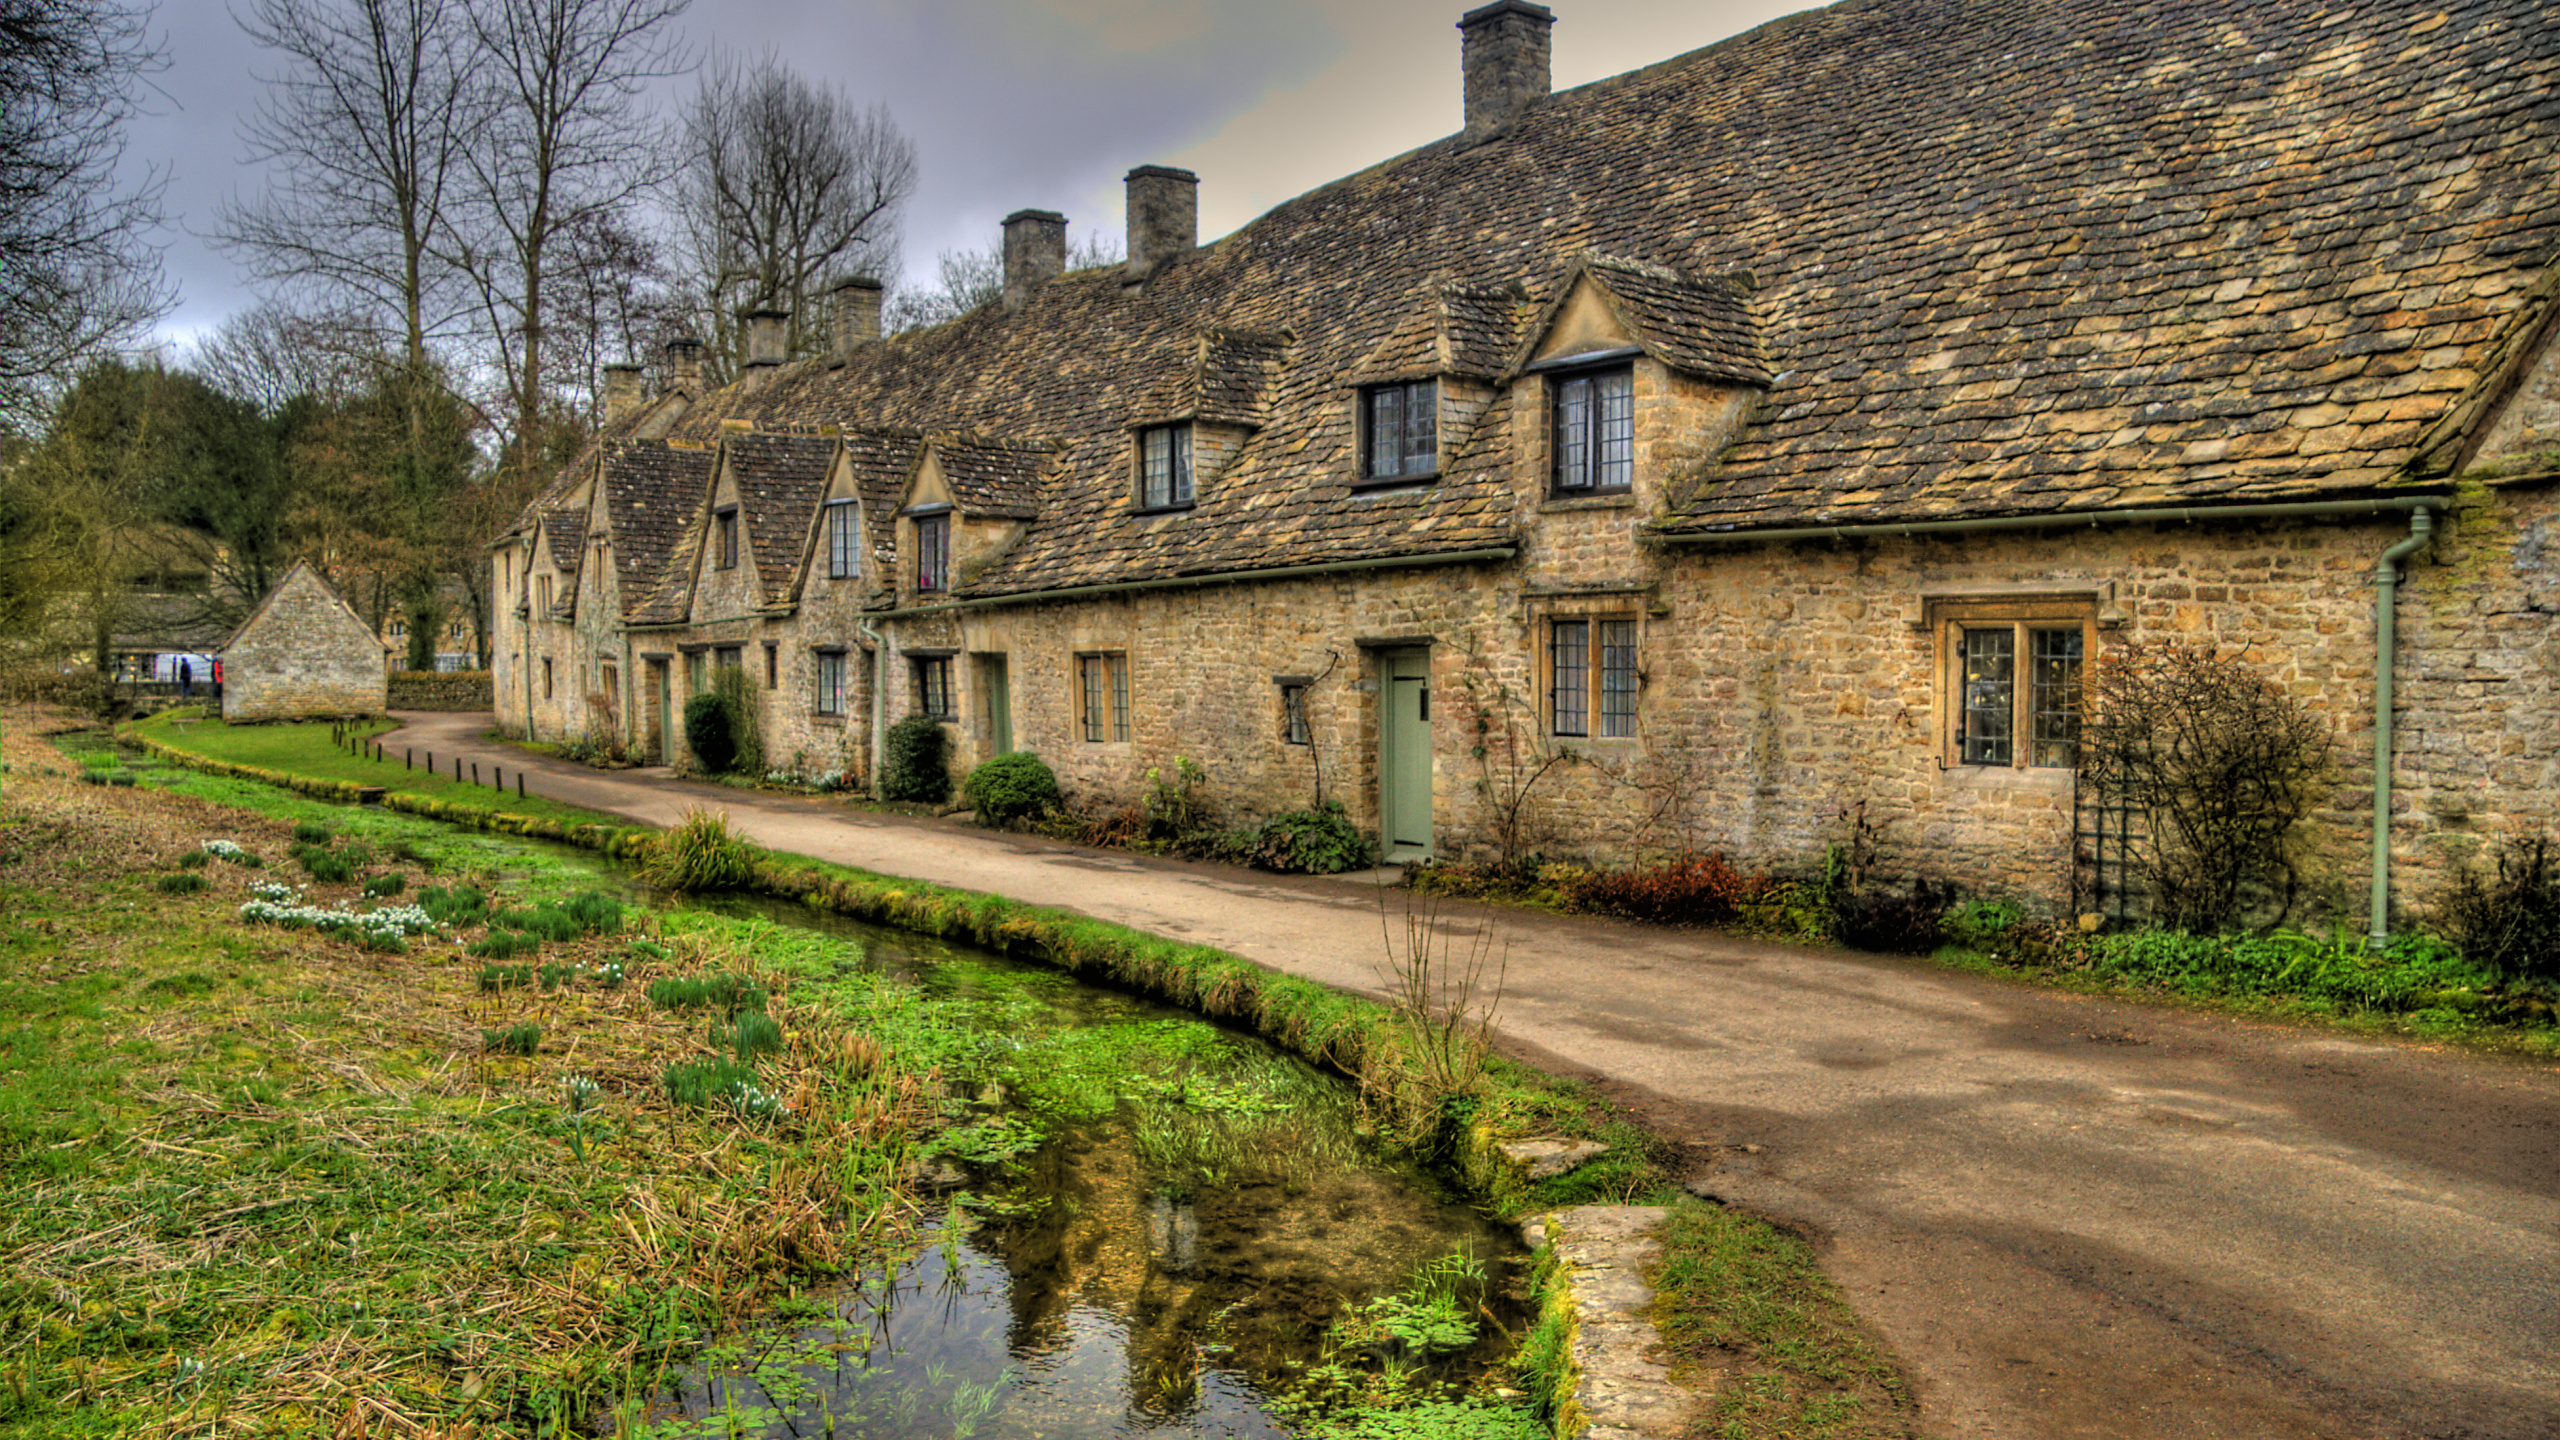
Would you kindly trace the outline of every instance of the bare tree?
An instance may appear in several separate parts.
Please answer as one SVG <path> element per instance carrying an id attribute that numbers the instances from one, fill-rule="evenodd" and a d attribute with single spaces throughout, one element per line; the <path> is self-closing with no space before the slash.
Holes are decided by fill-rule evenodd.
<path id="1" fill-rule="evenodd" d="M 890 301 L 885 315 L 886 327 L 893 333 L 944 323 L 996 302 L 1003 294 L 1002 238 L 985 247 L 941 251 L 937 259 L 938 285 L 931 288 L 900 288 Z M 1070 246 L 1065 268 L 1075 270 L 1118 264 L 1125 260 L 1125 249 L 1119 237 L 1097 233 Z"/>
<path id="2" fill-rule="evenodd" d="M 470 14 L 482 83 L 479 140 L 466 154 L 470 177 L 463 265 L 485 321 L 510 420 L 506 488 L 529 495 L 545 464 L 547 421 L 561 410 L 551 389 L 553 283 L 594 250 L 578 243 L 627 213 L 672 146 L 642 105 L 647 83 L 680 72 L 688 62 L 670 28 L 691 0 L 478 0 Z"/>
<path id="3" fill-rule="evenodd" d="M 814 304 L 829 280 L 843 273 L 889 273 L 894 267 L 896 224 L 915 182 L 914 148 L 883 107 L 858 108 L 844 93 L 811 85 L 768 54 L 750 65 L 728 57 L 714 58 L 685 116 L 685 169 L 679 181 L 677 212 L 683 267 L 703 309 L 699 321 L 717 366 L 741 359 L 737 311 L 769 305 L 791 312 L 790 352 L 803 355 L 823 346 L 828 329 Z"/>
<path id="4" fill-rule="evenodd" d="M 107 0 L 0 0 L 0 423 L 34 427 L 63 381 L 91 361 L 139 335 L 172 301 L 156 253 L 142 237 L 161 223 L 158 179 L 119 192 L 115 181 L 137 78 L 162 63 L 146 29 L 147 10 Z"/>
<path id="5" fill-rule="evenodd" d="M 285 62 L 243 130 L 253 161 L 269 166 L 271 179 L 260 199 L 223 206 L 219 242 L 246 261 L 256 279 L 336 305 L 354 304 L 395 318 L 405 361 L 418 374 L 428 371 L 430 340 L 451 323 L 461 301 L 451 264 L 458 193 L 477 120 L 467 59 L 454 48 L 469 28 L 459 0 L 250 0 L 240 23 L 252 39 Z"/>
<path id="6" fill-rule="evenodd" d="M 363 313 L 344 309 L 304 311 L 276 301 L 264 301 L 226 317 L 210 334 L 198 340 L 188 359 L 188 368 L 225 393 L 275 415 L 300 396 L 327 404 L 342 403 L 362 389 L 375 373 L 390 338 Z"/>

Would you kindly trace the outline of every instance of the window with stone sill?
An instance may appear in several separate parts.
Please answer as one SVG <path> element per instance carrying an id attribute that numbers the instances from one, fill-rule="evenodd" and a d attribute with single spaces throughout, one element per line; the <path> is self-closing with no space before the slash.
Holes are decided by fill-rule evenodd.
<path id="1" fill-rule="evenodd" d="M 1126 743 L 1130 738 L 1131 700 L 1128 661 L 1125 652 L 1093 652 L 1076 655 L 1077 713 L 1081 736 L 1086 743 Z"/>
<path id="2" fill-rule="evenodd" d="M 1557 618 L 1548 622 L 1547 642 L 1548 714 L 1550 733 L 1559 737 L 1631 738 L 1635 733 L 1638 681 L 1637 620 L 1626 616 Z"/>
<path id="3" fill-rule="evenodd" d="M 855 502 L 849 499 L 828 502 L 825 509 L 826 576 L 831 579 L 856 579 L 860 572 L 859 517 Z"/>
<path id="4" fill-rule="evenodd" d="M 938 594 L 948 590 L 950 577 L 950 516 L 946 513 L 917 516 L 914 522 L 917 553 L 916 558 L 915 589 L 920 594 Z"/>
<path id="5" fill-rule="evenodd" d="M 715 516 L 716 552 L 716 567 L 724 570 L 736 568 L 739 555 L 739 526 L 737 509 L 733 506 L 718 511 Z"/>
<path id="6" fill-rule="evenodd" d="M 1360 392 L 1361 477 L 1366 484 L 1429 478 L 1437 472 L 1437 383 L 1433 379 L 1367 387 Z"/>
<path id="7" fill-rule="evenodd" d="M 1284 744 L 1304 746 L 1311 743 L 1306 704 L 1309 682 L 1302 680 L 1282 680 L 1279 685 L 1281 704 L 1281 737 Z"/>
<path id="8" fill-rule="evenodd" d="M 911 657 L 916 712 L 940 719 L 952 719 L 955 713 L 953 695 L 951 657 L 944 655 Z"/>
<path id="9" fill-rule="evenodd" d="M 845 651 L 834 650 L 815 652 L 815 712 L 823 716 L 842 716 L 845 712 Z"/>
<path id="10" fill-rule="evenodd" d="M 1185 423 L 1147 427 L 1137 432 L 1135 506 L 1141 510 L 1184 508 L 1195 504 L 1191 424 Z"/>
<path id="11" fill-rule="evenodd" d="M 1992 771 L 2067 770 L 2077 767 L 2087 662 L 2097 649 L 2093 603 L 2084 600 L 2020 599 L 1938 603 L 1933 607 L 1939 653 L 1941 707 L 1945 717 L 1944 762 L 1950 766 Z"/>
<path id="12" fill-rule="evenodd" d="M 1551 487 L 1554 494 L 1564 496 L 1621 493 L 1631 489 L 1633 474 L 1633 366 L 1625 363 L 1550 375 L 1548 382 L 1551 413 Z"/>

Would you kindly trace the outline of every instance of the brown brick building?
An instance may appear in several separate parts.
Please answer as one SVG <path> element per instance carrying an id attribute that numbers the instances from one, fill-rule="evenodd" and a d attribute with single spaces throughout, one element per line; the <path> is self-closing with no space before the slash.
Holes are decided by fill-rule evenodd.
<path id="1" fill-rule="evenodd" d="M 1464 16 L 1465 128 L 1196 244 L 1193 176 L 1151 165 L 1129 175 L 1129 263 L 1063 274 L 1064 222 L 1042 210 L 1008 219 L 1004 301 L 937 328 L 881 339 L 877 286 L 840 289 L 834 354 L 645 399 L 626 387 L 610 427 L 499 546 L 501 717 L 541 735 L 608 725 L 661 756 L 680 741 L 666 719 L 715 664 L 746 666 L 764 685 L 769 756 L 869 773 L 883 724 L 920 708 L 948 716 L 964 765 L 1005 747 L 1035 750 L 1085 797 L 1130 797 L 1148 768 L 1192 756 L 1236 821 L 1338 796 L 1399 856 L 1519 848 L 1599 858 L 1696 846 L 1763 863 L 1808 859 L 1861 801 L 1906 868 L 2059 903 L 2088 861 L 2075 729 L 2088 668 L 2114 646 L 2172 638 L 2239 655 L 2333 720 L 2341 761 L 2311 870 L 2332 911 L 2362 917 L 2370 872 L 2379 655 L 2392 664 L 2388 843 L 2394 904 L 2414 902 L 2482 841 L 2560 819 L 2560 528 L 2550 482 L 2560 478 L 2560 30 L 2540 0 L 2276 7 L 2233 0 L 1848 0 L 1595 85 L 1549 94 L 1546 9 L 1505 0 Z"/>

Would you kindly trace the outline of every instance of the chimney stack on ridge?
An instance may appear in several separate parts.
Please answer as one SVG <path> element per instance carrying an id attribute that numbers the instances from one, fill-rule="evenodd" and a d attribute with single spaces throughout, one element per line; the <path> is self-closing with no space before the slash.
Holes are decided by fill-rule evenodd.
<path id="1" fill-rule="evenodd" d="M 1063 273 L 1065 266 L 1067 220 L 1061 213 L 1025 208 L 1005 217 L 1003 224 L 1003 307 L 1009 312 L 1019 309 L 1034 289 Z"/>
<path id="2" fill-rule="evenodd" d="M 1497 0 L 1461 16 L 1465 131 L 1471 135 L 1483 135 L 1506 125 L 1551 90 L 1551 31 L 1555 15 L 1547 7 L 1524 0 Z"/>
<path id="3" fill-rule="evenodd" d="M 1126 279 L 1132 283 L 1142 281 L 1173 257 L 1197 247 L 1197 174 L 1188 170 L 1156 165 L 1141 165 L 1126 175 L 1127 262 Z"/>
<path id="4" fill-rule="evenodd" d="M 603 422 L 608 425 L 616 423 L 635 411 L 644 403 L 644 368 L 637 363 L 617 363 L 603 367 L 604 385 Z"/>
<path id="5" fill-rule="evenodd" d="M 701 341 L 681 336 L 667 341 L 664 347 L 666 384 L 668 389 L 681 391 L 689 396 L 698 398 L 702 388 Z"/>
<path id="6" fill-rule="evenodd" d="M 745 335 L 744 380 L 750 389 L 758 388 L 768 381 L 785 359 L 790 312 L 766 307 L 739 312 Z"/>
<path id="7" fill-rule="evenodd" d="M 882 332 L 883 284 L 877 278 L 857 274 L 840 282 L 833 289 L 833 356 L 839 364 L 848 359 L 856 348 L 879 340 Z"/>

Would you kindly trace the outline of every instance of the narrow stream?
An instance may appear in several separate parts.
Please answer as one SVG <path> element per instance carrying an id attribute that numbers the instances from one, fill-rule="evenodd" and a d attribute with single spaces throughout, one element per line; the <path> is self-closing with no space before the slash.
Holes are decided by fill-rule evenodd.
<path id="1" fill-rule="evenodd" d="M 691 908 L 844 940 L 847 963 L 906 979 L 982 1039 L 978 1061 L 950 1080 L 945 1129 L 924 1158 L 924 1182 L 938 1215 L 916 1249 L 710 1349 L 643 1418 L 625 1416 L 610 1433 L 632 1440 L 727 1440 L 745 1436 L 1077 1440 L 1081 1437 L 1282 1437 L 1312 1397 L 1387 1389 L 1411 1398 L 1437 1384 L 1465 1385 L 1504 1364 L 1523 1325 L 1520 1242 L 1438 1181 L 1363 1135 L 1349 1085 L 1253 1037 L 1183 1011 L 964 946 L 762 899 L 691 900 L 641 891 L 619 866 L 572 847 L 455 834 L 449 846 L 503 876 L 526 874 L 514 854 L 536 852 L 544 884 L 598 885 L 667 913 Z"/>
<path id="2" fill-rule="evenodd" d="M 1519 1329 L 1517 1237 L 1361 1135 L 1349 1086 L 1256 1039 L 1180 1010 L 1084 984 L 1051 969 L 779 903 L 727 899 L 702 906 L 855 941 L 866 965 L 904 976 L 996 1037 L 985 1073 L 958 1079 L 947 1104 L 953 1122 L 932 1162 L 946 1215 L 919 1250 L 715 1356 L 680 1382 L 654 1436 L 924 1437 L 1281 1437 L 1291 1397 L 1348 1377 L 1400 1370 L 1416 1381 L 1462 1381 L 1500 1363 Z"/>

